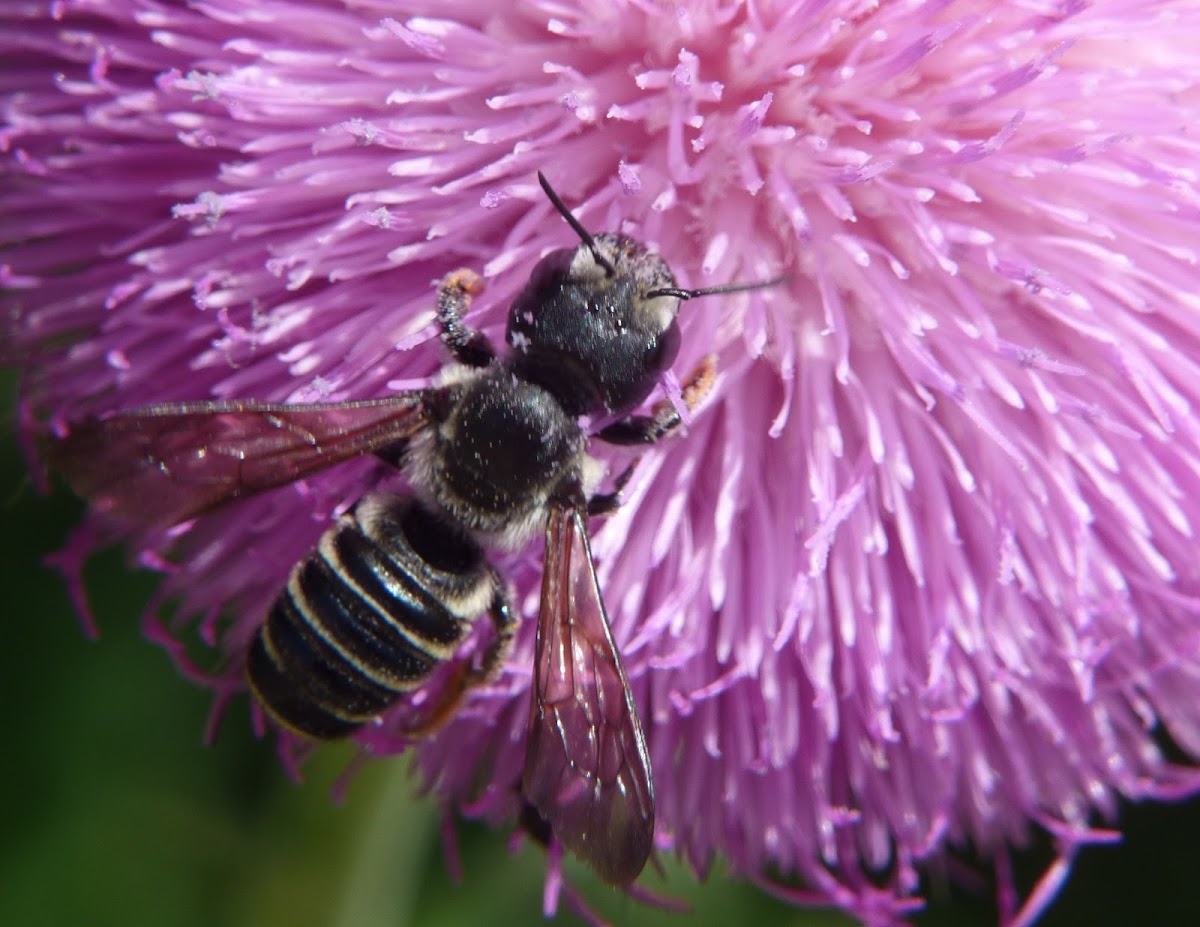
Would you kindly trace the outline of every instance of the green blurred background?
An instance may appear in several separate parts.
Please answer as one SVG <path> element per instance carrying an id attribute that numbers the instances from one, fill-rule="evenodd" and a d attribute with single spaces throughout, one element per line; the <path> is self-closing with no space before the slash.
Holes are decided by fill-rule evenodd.
<path id="1" fill-rule="evenodd" d="M 330 802 L 330 788 L 351 755 L 345 747 L 324 748 L 307 768 L 302 787 L 286 779 L 269 743 L 252 739 L 243 705 L 235 703 L 213 747 L 201 743 L 210 696 L 178 675 L 163 652 L 139 638 L 138 616 L 153 587 L 153 576 L 129 572 L 116 552 L 96 557 L 89 571 L 89 588 L 102 639 L 93 643 L 81 632 L 58 574 L 41 566 L 41 558 L 61 545 L 82 507 L 64 491 L 45 499 L 33 488 L 7 426 L 0 452 L 0 587 L 4 594 L 3 659 L 0 688 L 6 746 L 0 768 L 0 925 L 109 927 L 261 927 L 539 924 L 543 859 L 534 847 L 510 856 L 504 834 L 464 823 L 459 830 L 465 879 L 454 885 L 442 860 L 438 818 L 432 803 L 413 794 L 402 760 L 375 764 L 359 775 L 342 806 Z M 1200 803 L 1125 809 L 1123 845 L 1088 850 L 1043 925 L 1200 925 Z M 669 863 L 667 881 L 648 877 L 650 887 L 687 899 L 693 912 L 683 916 L 640 907 L 572 868 L 585 897 L 613 923 L 624 925 L 849 925 L 840 915 L 787 908 L 746 884 L 715 877 L 701 887 L 687 872 Z M 996 923 L 988 886 L 973 896 L 935 880 L 928 886 L 929 910 L 917 919 L 925 927 Z M 1048 857 L 1047 847 L 1036 847 L 1019 858 L 1019 871 L 1030 877 Z M 0 373 L 0 409 L 12 410 L 13 376 Z M 564 903 L 556 924 L 580 924 Z"/>

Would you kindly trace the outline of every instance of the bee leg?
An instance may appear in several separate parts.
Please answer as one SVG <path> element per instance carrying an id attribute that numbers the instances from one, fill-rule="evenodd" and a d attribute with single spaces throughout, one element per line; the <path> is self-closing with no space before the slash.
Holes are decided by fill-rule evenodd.
<path id="1" fill-rule="evenodd" d="M 416 738 L 428 736 L 440 728 L 453 716 L 466 693 L 471 689 L 492 681 L 499 675 L 513 646 L 517 624 L 512 612 L 503 580 L 498 573 L 492 571 L 495 591 L 489 614 L 497 636 L 484 652 L 480 666 L 474 670 L 465 663 L 460 663 L 446 683 L 438 697 L 429 707 L 420 721 L 406 731 L 407 735 Z"/>
<path id="2" fill-rule="evenodd" d="M 636 460 L 628 465 L 614 480 L 614 489 L 608 493 L 595 494 L 587 500 L 587 512 L 589 516 L 595 516 L 608 514 L 620 507 L 622 501 L 621 497 L 623 489 L 628 482 L 635 468 L 637 462 Z"/>
<path id="3" fill-rule="evenodd" d="M 493 582 L 495 591 L 492 604 L 489 609 L 489 616 L 493 624 L 496 636 L 494 640 L 484 652 L 479 669 L 470 672 L 466 681 L 467 688 L 489 683 L 498 677 L 513 647 L 518 622 L 514 616 L 508 597 L 505 582 L 497 572 L 493 571 Z"/>
<path id="4" fill-rule="evenodd" d="M 403 469 L 405 460 L 411 445 L 411 439 L 403 438 L 376 449 L 373 453 L 379 459 L 398 469 Z"/>
<path id="5" fill-rule="evenodd" d="M 650 415 L 630 415 L 616 421 L 597 432 L 594 436 L 609 443 L 620 445 L 651 445 L 668 436 L 682 424 L 682 419 L 675 405 L 668 401 L 661 401 L 654 406 Z M 716 357 L 708 354 L 696 367 L 682 386 L 682 400 L 689 411 L 697 407 L 711 389 L 715 377 Z M 623 489 L 630 479 L 638 461 L 634 460 L 616 477 L 613 491 L 594 495 L 587 501 L 588 516 L 609 514 L 619 508 Z"/>
<path id="6" fill-rule="evenodd" d="M 481 278 L 471 270 L 463 268 L 450 273 L 439 283 L 437 297 L 437 316 L 441 330 L 441 339 L 457 361 L 467 366 L 480 367 L 488 366 L 496 357 L 496 350 L 487 337 L 478 331 L 466 325 L 462 320 L 468 309 L 473 296 L 481 291 L 483 286 Z"/>
<path id="7" fill-rule="evenodd" d="M 655 404 L 650 415 L 629 415 L 615 421 L 596 432 L 594 436 L 607 443 L 618 445 L 648 445 L 656 443 L 676 430 L 683 423 L 680 413 L 673 403 L 665 400 Z M 708 354 L 696 367 L 683 385 L 682 398 L 686 408 L 690 411 L 697 407 L 712 388 L 716 371 L 716 357 Z"/>

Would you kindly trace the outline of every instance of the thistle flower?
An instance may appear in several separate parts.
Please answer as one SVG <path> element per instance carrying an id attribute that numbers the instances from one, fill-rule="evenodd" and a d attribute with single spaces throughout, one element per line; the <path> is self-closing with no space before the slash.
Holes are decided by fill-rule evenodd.
<path id="1" fill-rule="evenodd" d="M 1030 923 L 1121 797 L 1175 799 L 1200 787 L 1196 770 L 1168 761 L 1168 741 L 1193 760 L 1200 754 L 1200 584 L 1192 536 L 1200 511 L 1200 368 L 1196 252 L 1200 10 L 1185 1 L 710 4 L 519 2 L 498 17 L 488 5 L 215 0 L 190 7 L 140 0 L 27 1 L 3 8 L 5 182 L 0 199 L 8 294 L 7 349 L 23 359 L 27 433 L 89 413 L 170 400 L 368 398 L 422 382 L 438 368 L 430 282 L 460 265 L 480 268 L 488 283 L 471 320 L 494 335 L 538 254 L 568 239 L 532 181 L 542 168 L 589 230 L 619 229 L 657 246 L 685 284 L 699 286 L 793 272 L 786 287 L 687 305 L 680 369 L 714 351 L 721 377 L 683 439 L 648 453 L 619 512 L 596 530 L 593 546 L 612 622 L 645 723 L 658 794 L 660 842 L 703 871 L 719 855 L 741 874 L 782 873 L 808 889 L 797 898 L 836 903 L 868 924 L 898 923 L 916 903 L 920 869 L 969 844 L 999 860 L 1036 827 L 1053 834 L 1061 857 L 1021 906 L 1000 895 L 1004 923 Z M 225 701 L 241 687 L 240 657 L 289 570 L 338 511 L 382 477 L 364 460 L 164 532 L 141 531 L 124 539 L 165 576 L 149 630 Z M 446 806 L 502 821 L 513 814 L 529 688 L 533 622 L 526 621 L 509 667 L 435 738 L 409 744 L 401 707 L 359 740 L 372 754 L 411 749 Z M 507 564 L 526 617 L 536 610 L 538 551 Z M 93 520 L 58 559 L 78 589 L 78 563 L 112 528 Z M 196 636 L 223 657 L 213 676 L 183 649 Z"/>

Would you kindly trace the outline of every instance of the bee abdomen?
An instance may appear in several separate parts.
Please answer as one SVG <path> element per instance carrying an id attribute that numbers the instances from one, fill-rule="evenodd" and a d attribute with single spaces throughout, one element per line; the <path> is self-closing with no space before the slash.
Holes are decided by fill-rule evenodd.
<path id="1" fill-rule="evenodd" d="M 492 572 L 478 543 L 425 509 L 416 499 L 369 495 L 328 531 L 310 554 L 296 566 L 253 643 L 247 658 L 247 674 L 251 688 L 269 713 L 288 728 L 315 738 L 329 739 L 350 734 L 425 681 L 437 665 L 454 654 L 474 618 L 486 608 L 494 593 Z"/>

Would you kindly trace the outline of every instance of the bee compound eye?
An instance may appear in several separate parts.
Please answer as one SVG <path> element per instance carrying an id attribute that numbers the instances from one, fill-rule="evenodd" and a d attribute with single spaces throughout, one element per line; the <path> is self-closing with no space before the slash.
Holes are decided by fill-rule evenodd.
<path id="1" fill-rule="evenodd" d="M 649 361 L 653 370 L 660 372 L 664 371 L 671 367 L 675 360 L 680 349 L 682 338 L 678 324 L 674 319 L 657 340 L 654 353 Z"/>
<path id="2" fill-rule="evenodd" d="M 531 273 L 529 281 L 525 289 L 532 292 L 539 292 L 556 285 L 565 280 L 569 272 L 574 254 L 574 250 L 560 249 L 549 253 L 538 261 Z"/>

